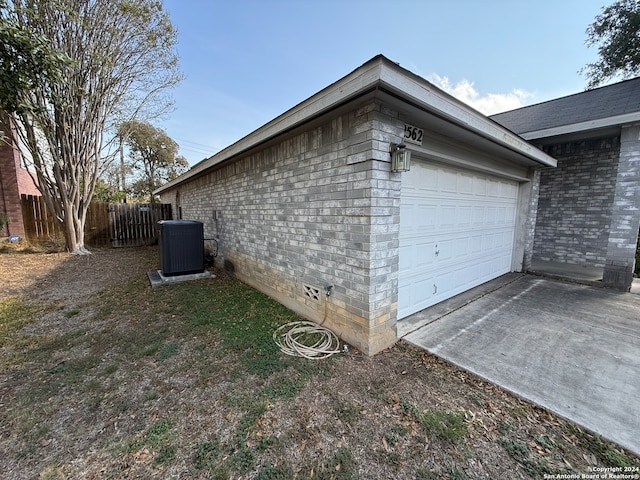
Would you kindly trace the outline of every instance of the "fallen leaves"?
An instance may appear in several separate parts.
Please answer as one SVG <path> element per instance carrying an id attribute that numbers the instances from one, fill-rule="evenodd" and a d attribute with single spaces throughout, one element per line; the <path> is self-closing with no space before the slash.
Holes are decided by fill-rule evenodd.
<path id="1" fill-rule="evenodd" d="M 263 465 L 288 466 L 302 478 L 348 478 L 348 472 L 359 472 L 361 478 L 403 480 L 419 477 L 418 470 L 434 478 L 527 478 L 526 465 L 516 463 L 499 441 L 520 442 L 530 467 L 545 462 L 558 471 L 586 472 L 602 462 L 581 443 L 565 421 L 431 355 L 402 343 L 370 359 L 354 352 L 336 357 L 323 375 L 314 375 L 295 396 L 272 399 L 266 408 L 249 415 L 247 404 L 254 404 L 271 380 L 250 375 L 238 377 L 230 375 L 242 357 L 236 353 L 218 357 L 219 351 L 212 347 L 221 331 L 204 324 L 184 337 L 161 338 L 158 344 L 180 340 L 181 350 L 160 364 L 154 355 L 138 357 L 133 362 L 106 341 L 100 353 L 108 366 L 123 358 L 122 366 L 108 373 L 103 366 L 91 372 L 86 385 L 61 392 L 47 388 L 53 376 L 45 370 L 66 367 L 60 360 L 79 352 L 96 347 L 81 337 L 71 337 L 43 363 L 37 365 L 38 375 L 6 377 L 2 399 L 4 411 L 16 411 L 18 395 L 28 390 L 45 392 L 53 407 L 47 413 L 46 424 L 37 438 L 27 437 L 34 429 L 17 433 L 1 446 L 9 453 L 0 460 L 3 472 L 12 469 L 32 476 L 47 458 L 69 466 L 69 478 L 160 478 L 163 473 L 188 472 L 193 468 L 193 450 L 215 431 L 221 451 L 212 468 L 227 465 L 233 478 L 254 478 Z M 162 306 L 163 316 L 155 323 L 144 323 L 145 315 L 105 314 L 105 333 L 107 340 L 119 329 L 138 335 L 142 328 L 171 328 L 184 316 L 169 309 L 174 291 L 168 288 Z M 463 414 L 468 434 L 455 445 L 426 430 L 418 419 L 429 410 Z M 170 419 L 173 427 L 155 442 L 148 437 L 149 429 L 163 418 Z M 136 292 L 123 292 L 118 298 L 118 309 L 135 301 L 152 308 L 150 301 Z M 58 284 L 46 283 L 57 292 L 65 290 L 64 274 L 85 278 L 83 271 L 66 268 L 57 273 Z M 245 474 L 237 472 L 234 462 L 250 460 Z M 133 265 L 138 249 L 122 258 Z M 65 318 L 57 334 L 65 334 L 70 322 Z M 0 423 L 0 432 L 8 439 L 9 428 Z M 130 271 L 110 267 L 109 273 L 121 271 L 130 276 Z M 202 471 L 202 475 L 213 479 L 216 472 Z M 99 405 L 87 405 L 93 397 L 99 397 Z M 37 324 L 51 327 L 51 319 Z M 95 382 L 96 376 L 103 376 L 103 382 Z"/>

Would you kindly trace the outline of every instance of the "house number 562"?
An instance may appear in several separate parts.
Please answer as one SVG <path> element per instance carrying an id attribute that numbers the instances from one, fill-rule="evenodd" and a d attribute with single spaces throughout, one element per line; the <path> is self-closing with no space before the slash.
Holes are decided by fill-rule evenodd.
<path id="1" fill-rule="evenodd" d="M 422 145 L 423 135 L 423 130 L 417 127 L 405 124 L 404 135 L 404 139 L 407 143 L 411 143 L 419 145 Z"/>

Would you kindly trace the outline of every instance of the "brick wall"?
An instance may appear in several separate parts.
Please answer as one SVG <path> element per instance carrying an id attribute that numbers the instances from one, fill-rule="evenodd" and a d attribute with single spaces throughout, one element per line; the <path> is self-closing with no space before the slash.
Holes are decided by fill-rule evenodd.
<path id="1" fill-rule="evenodd" d="M 520 196 L 524 192 L 528 192 L 528 200 L 525 212 L 519 216 L 523 218 L 524 230 L 522 235 L 523 241 L 523 263 L 521 269 L 516 268 L 515 271 L 525 271 L 530 270 L 532 262 L 533 248 L 535 237 L 539 198 L 541 173 L 541 168 L 533 168 L 530 174 L 531 180 L 528 188 L 521 184 L 519 188 Z M 516 239 L 518 238 L 516 232 Z"/>
<path id="2" fill-rule="evenodd" d="M 0 230 L 0 236 L 6 236 L 13 234 L 24 236 L 24 226 L 22 220 L 20 197 L 18 180 L 16 168 L 15 152 L 11 145 L 4 142 L 0 142 L 0 214 L 5 214 L 9 216 L 10 223 Z"/>
<path id="3" fill-rule="evenodd" d="M 575 264 L 603 267 L 606 261 L 611 219 L 611 208 L 614 198 L 620 148 L 619 137 L 605 138 L 545 146 L 544 151 L 558 160 L 558 168 L 541 171 L 536 227 L 533 250 L 533 256 L 542 260 L 558 261 Z"/>
<path id="4" fill-rule="evenodd" d="M 0 232 L 0 236 L 6 236 L 12 234 L 19 235 L 24 238 L 25 232 L 21 208 L 21 194 L 32 195 L 40 195 L 28 171 L 21 166 L 20 157 L 20 153 L 12 144 L 2 141 L 0 144 L 0 214 L 5 213 L 10 217 L 10 225 L 4 227 Z M 6 131 L 3 138 L 7 139 L 11 137 Z"/>
<path id="5" fill-rule="evenodd" d="M 602 282 L 607 286 L 624 290 L 628 290 L 633 280 L 635 257 L 637 249 L 638 233 L 640 226 L 640 125 L 622 127 L 619 163 L 617 173 L 615 192 L 613 197 L 610 229 L 607 252 L 607 258 Z"/>
<path id="6" fill-rule="evenodd" d="M 351 111 L 247 155 L 163 194 L 161 201 L 174 204 L 174 212 L 182 211 L 182 218 L 202 221 L 205 225 L 205 238 L 220 235 L 218 265 L 233 271 L 235 275 L 303 315 L 327 326 L 366 354 L 374 354 L 396 341 L 398 249 L 400 174 L 390 174 L 388 146 L 391 141 L 399 142 L 404 124 L 395 112 L 372 100 Z M 327 286 L 332 286 L 330 297 L 325 294 Z M 219 212 L 216 232 L 215 211 Z"/>

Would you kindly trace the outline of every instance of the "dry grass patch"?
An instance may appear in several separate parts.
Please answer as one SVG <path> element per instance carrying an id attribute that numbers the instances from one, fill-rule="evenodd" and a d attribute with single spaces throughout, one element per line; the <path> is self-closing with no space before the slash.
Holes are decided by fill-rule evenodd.
<path id="1" fill-rule="evenodd" d="M 145 272 L 156 267 L 157 251 L 153 248 L 98 251 L 86 260 L 63 255 L 50 262 L 48 271 L 35 259 L 42 254 L 0 253 L 0 269 L 12 264 L 11 295 L 0 296 L 0 347 L 2 351 L 0 429 L 0 469 L 5 479 L 50 478 L 354 479 L 420 479 L 543 478 L 545 474 L 589 473 L 596 466 L 640 466 L 637 459 L 621 449 L 428 354 L 402 342 L 370 359 L 353 350 L 320 362 L 281 355 L 270 336 L 278 326 L 299 318 L 287 309 L 229 276 L 219 275 L 214 279 L 150 289 Z M 28 273 L 31 265 L 36 266 L 33 278 Z"/>

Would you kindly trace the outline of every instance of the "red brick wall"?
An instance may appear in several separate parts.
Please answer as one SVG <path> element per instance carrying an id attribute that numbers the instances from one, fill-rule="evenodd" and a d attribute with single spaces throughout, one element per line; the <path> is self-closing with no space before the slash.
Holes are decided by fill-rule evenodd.
<path id="1" fill-rule="evenodd" d="M 29 195 L 40 196 L 41 194 L 36 185 L 33 178 L 25 168 L 21 167 L 21 164 L 19 155 L 16 155 L 16 170 L 18 186 L 19 193 L 22 195 Z"/>
<path id="2" fill-rule="evenodd" d="M 4 227 L 0 232 L 0 236 L 6 236 L 14 234 L 24 237 L 25 233 L 21 209 L 20 194 L 35 195 L 41 195 L 36 187 L 27 170 L 21 167 L 20 160 L 20 155 L 17 149 L 12 145 L 5 142 L 0 142 L 0 214 L 5 213 L 10 217 L 10 224 Z M 10 138 L 5 131 L 5 139 Z"/>

